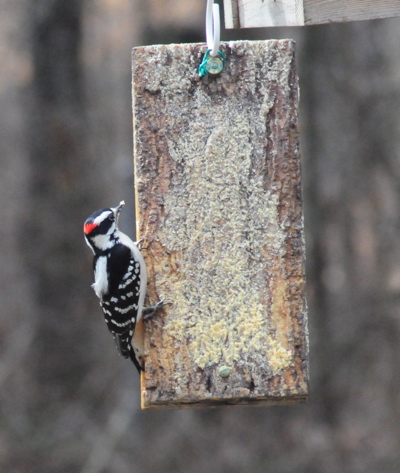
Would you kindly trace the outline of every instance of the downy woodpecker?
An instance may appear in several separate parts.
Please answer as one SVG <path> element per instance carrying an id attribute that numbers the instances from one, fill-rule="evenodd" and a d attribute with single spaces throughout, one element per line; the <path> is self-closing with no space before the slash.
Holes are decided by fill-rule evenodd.
<path id="1" fill-rule="evenodd" d="M 118 220 L 121 209 L 126 204 L 122 201 L 117 207 L 103 209 L 92 214 L 84 223 L 84 233 L 85 241 L 94 253 L 94 282 L 92 286 L 99 299 L 108 328 L 116 341 L 117 347 L 121 355 L 132 360 L 139 372 L 144 370 L 143 349 L 143 331 L 134 329 L 141 320 L 144 313 L 147 313 L 146 318 L 154 314 L 157 309 L 162 308 L 165 304 L 161 301 L 153 307 L 144 308 L 147 280 L 146 266 L 142 255 L 136 243 L 118 229 Z"/>

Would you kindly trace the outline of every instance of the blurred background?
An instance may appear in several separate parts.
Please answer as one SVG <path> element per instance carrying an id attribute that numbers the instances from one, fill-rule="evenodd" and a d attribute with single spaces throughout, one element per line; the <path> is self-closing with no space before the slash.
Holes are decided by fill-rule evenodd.
<path id="1" fill-rule="evenodd" d="M 0 472 L 13 473 L 227 472 L 278 473 L 396 473 L 400 471 L 400 122 L 400 19 L 297 28 L 222 31 L 222 39 L 294 38 L 297 42 L 301 98 L 301 129 L 310 335 L 311 397 L 307 404 L 283 407 L 237 407 L 196 410 L 141 412 L 138 377 L 131 363 L 118 357 L 92 288 L 92 258 L 81 233 L 84 219 L 95 210 L 127 200 L 122 229 L 133 236 L 132 122 L 130 56 L 132 47 L 147 44 L 204 41 L 205 0 L 0 0 L 0 233 L 0 273 L 1 295 L 0 334 Z"/>

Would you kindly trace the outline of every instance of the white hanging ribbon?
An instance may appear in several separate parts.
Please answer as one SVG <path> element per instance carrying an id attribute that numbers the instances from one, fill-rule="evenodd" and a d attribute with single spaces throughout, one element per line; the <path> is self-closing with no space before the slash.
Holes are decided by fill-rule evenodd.
<path id="1" fill-rule="evenodd" d="M 207 0 L 206 21 L 206 31 L 207 47 L 210 51 L 210 56 L 214 57 L 217 56 L 220 44 L 220 17 L 219 4 L 214 4 L 214 0 Z"/>

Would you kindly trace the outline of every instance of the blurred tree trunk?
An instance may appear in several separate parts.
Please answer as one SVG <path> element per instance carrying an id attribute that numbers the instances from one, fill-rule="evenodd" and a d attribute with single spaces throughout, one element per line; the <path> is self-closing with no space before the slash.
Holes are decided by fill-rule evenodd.
<path id="1" fill-rule="evenodd" d="M 75 350 L 81 351 L 87 327 L 82 311 L 75 309 L 81 305 L 77 300 L 83 292 L 82 264 L 79 260 L 76 221 L 84 200 L 90 198 L 87 186 L 89 167 L 85 158 L 87 147 L 85 139 L 85 100 L 82 81 L 82 72 L 79 56 L 81 39 L 82 3 L 78 0 L 66 2 L 55 2 L 51 0 L 34 0 L 31 9 L 33 66 L 32 99 L 34 113 L 30 117 L 30 198 L 26 215 L 25 228 L 29 229 L 30 238 L 25 242 L 28 246 L 28 268 L 35 283 L 35 301 L 40 312 L 40 344 L 36 346 L 37 355 L 41 361 L 37 366 L 39 383 L 44 378 L 55 377 L 54 382 L 59 382 L 67 376 L 66 370 L 74 372 L 77 367 L 64 362 L 65 358 L 73 360 Z M 66 317 L 75 318 L 76 328 L 68 319 L 69 333 L 64 333 Z M 58 353 L 63 356 L 45 356 L 49 353 Z M 56 395 L 56 390 L 50 390 L 49 395 Z"/>
<path id="2" fill-rule="evenodd" d="M 308 254 L 308 277 L 312 348 L 311 356 L 314 373 L 312 380 L 315 406 L 319 407 L 315 413 L 331 432 L 324 438 L 325 446 L 335 458 L 336 469 L 321 465 L 323 471 L 361 472 L 372 471 L 397 471 L 400 464 L 399 450 L 386 447 L 383 455 L 381 437 L 400 439 L 399 424 L 390 421 L 400 414 L 393 396 L 400 391 L 400 383 L 395 371 L 400 361 L 399 339 L 400 249 L 398 234 L 400 226 L 400 123 L 398 117 L 400 103 L 399 84 L 400 68 L 398 60 L 399 23 L 397 19 L 311 28 L 307 32 L 302 65 L 304 125 L 304 173 Z"/>
<path id="3" fill-rule="evenodd" d="M 13 436 L 24 438 L 23 442 L 10 442 L 0 464 L 0 470 L 10 471 L 10 464 L 22 471 L 76 471 L 86 460 L 92 439 L 85 442 L 79 436 L 84 426 L 107 425 L 108 419 L 127 405 L 123 382 L 113 383 L 116 377 L 125 379 L 128 386 L 136 380 L 134 371 L 130 379 L 119 370 L 130 372 L 125 361 L 119 360 L 112 338 L 106 330 L 98 303 L 90 287 L 92 280 L 91 255 L 83 240 L 82 227 L 84 219 L 96 209 L 110 205 L 122 197 L 119 193 L 130 192 L 132 201 L 132 168 L 130 78 L 130 48 L 133 42 L 126 47 L 125 68 L 120 68 L 121 54 L 113 56 L 118 65 L 110 81 L 105 82 L 106 74 L 100 75 L 109 66 L 109 57 L 103 57 L 101 47 L 109 40 L 109 48 L 121 48 L 117 37 L 106 37 L 101 44 L 92 45 L 84 35 L 85 1 L 33 0 L 27 12 L 19 11 L 18 21 L 23 25 L 26 14 L 31 50 L 31 81 L 24 95 L 29 108 L 13 131 L 21 139 L 27 129 L 25 172 L 22 190 L 17 196 L 12 223 L 16 228 L 14 238 L 21 261 L 14 256 L 9 265 L 22 268 L 18 284 L 29 289 L 29 300 L 24 299 L 28 294 L 20 295 L 27 319 L 14 338 L 19 345 L 10 347 L 6 373 L 11 379 L 3 414 Z M 91 95 L 93 88 L 112 101 L 108 105 Z M 126 79 L 124 104 L 120 101 L 121 73 Z M 132 16 L 128 24 L 127 10 L 117 12 L 125 16 L 125 35 L 132 26 Z M 116 441 L 127 426 L 112 430 L 112 442 Z M 88 68 L 83 46 L 84 39 L 92 68 Z M 128 162 L 127 168 L 117 169 L 121 159 Z M 100 12 L 111 22 L 115 8 L 110 13 Z M 115 130 L 122 122 L 125 136 Z M 125 154 L 113 158 L 122 148 Z M 18 412 L 17 421 L 11 412 Z M 99 114 L 99 102 L 103 107 Z M 100 408 L 93 412 L 95 404 Z"/>
<path id="4" fill-rule="evenodd" d="M 35 341 L 30 348 L 29 366 L 34 382 L 29 388 L 32 392 L 28 428 L 32 430 L 31 448 L 35 450 L 35 457 L 25 459 L 29 462 L 21 467 L 33 471 L 40 471 L 43 462 L 59 471 L 67 471 L 68 462 L 62 453 L 56 458 L 61 429 L 65 429 L 66 438 L 73 434 L 77 426 L 68 426 L 68 418 L 72 419 L 77 413 L 71 411 L 66 399 L 77 399 L 86 395 L 81 383 L 92 363 L 92 329 L 90 313 L 95 308 L 87 296 L 89 283 L 85 266 L 89 262 L 82 259 L 80 230 L 85 213 L 96 205 L 96 191 L 94 186 L 99 174 L 88 154 L 88 144 L 86 104 L 81 58 L 83 3 L 79 0 L 65 2 L 50 0 L 33 0 L 29 13 L 33 74 L 30 92 L 32 111 L 27 118 L 29 129 L 29 199 L 26 203 L 21 244 L 26 249 L 25 260 L 28 278 L 33 284 L 34 293 L 31 303 L 38 315 Z M 43 446 L 38 448 L 38 437 L 42 438 Z M 53 417 L 52 412 L 58 412 L 57 418 Z"/>

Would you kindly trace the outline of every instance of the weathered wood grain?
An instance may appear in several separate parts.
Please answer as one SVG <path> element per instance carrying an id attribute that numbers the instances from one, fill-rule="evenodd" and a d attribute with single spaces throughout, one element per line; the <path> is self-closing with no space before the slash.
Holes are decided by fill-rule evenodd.
<path id="1" fill-rule="evenodd" d="M 306 25 L 335 22 L 345 22 L 363 20 L 379 19 L 400 16 L 400 2 L 397 0 L 338 0 L 305 0 L 305 11 L 304 16 Z"/>
<path id="2" fill-rule="evenodd" d="M 142 407 L 147 408 L 174 407 L 248 403 L 264 404 L 303 401 L 308 395 L 308 350 L 304 280 L 304 247 L 301 194 L 298 116 L 298 86 L 295 61 L 295 43 L 290 40 L 223 43 L 221 47 L 227 58 L 224 71 L 216 78 L 199 78 L 197 69 L 205 49 L 204 45 L 195 44 L 140 47 L 133 50 L 134 139 L 136 183 L 140 236 L 144 238 L 144 253 L 149 273 L 149 304 L 161 298 L 174 304 L 145 323 L 146 371 L 142 378 Z"/>
<path id="3" fill-rule="evenodd" d="M 326 23 L 376 19 L 400 16 L 400 2 L 396 0 L 272 0 L 224 0 L 225 24 L 226 28 L 241 28 L 283 26 L 299 26 Z"/>

